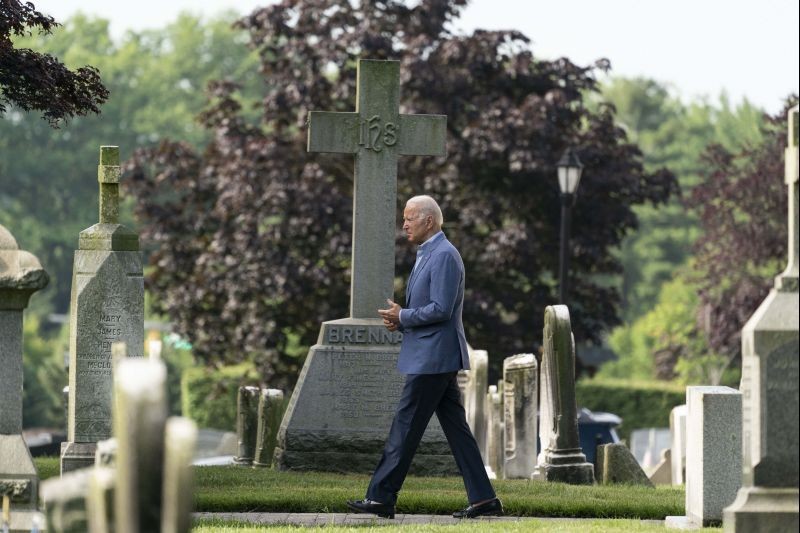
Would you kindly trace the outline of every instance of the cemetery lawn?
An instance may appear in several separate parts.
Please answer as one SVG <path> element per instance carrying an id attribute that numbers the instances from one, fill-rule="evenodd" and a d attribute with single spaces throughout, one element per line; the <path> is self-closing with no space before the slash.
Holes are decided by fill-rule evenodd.
<path id="1" fill-rule="evenodd" d="M 600 533 L 633 532 L 664 533 L 665 529 L 663 523 L 645 523 L 635 520 L 614 519 L 610 520 L 550 520 L 532 519 L 519 522 L 497 522 L 493 523 L 479 520 L 462 522 L 456 525 L 415 524 L 395 525 L 380 525 L 369 523 L 356 526 L 324 526 L 325 533 L 342 533 L 349 532 L 358 533 L 370 531 L 389 532 L 400 531 L 407 533 L 491 532 L 502 533 L 530 532 L 565 533 Z M 246 522 L 206 519 L 194 521 L 192 529 L 192 533 L 245 533 L 266 531 L 285 533 L 297 533 L 300 528 L 296 526 L 286 525 L 261 526 Z M 694 531 L 701 533 L 721 532 L 720 528 L 703 528 Z"/>
<path id="2" fill-rule="evenodd" d="M 232 466 L 195 467 L 195 510 L 209 512 L 347 512 L 346 499 L 362 499 L 369 480 L 367 475 L 296 472 L 281 472 L 269 469 L 256 469 Z M 495 480 L 493 484 L 504 505 L 507 515 L 519 516 L 579 518 L 662 519 L 669 515 L 684 515 L 684 491 L 682 487 L 660 487 L 656 489 L 633 486 L 577 486 L 521 480 Z M 397 512 L 405 514 L 448 514 L 467 505 L 463 484 L 460 478 L 418 477 L 409 476 L 400 495 Z M 35 458 L 41 479 L 57 475 L 59 470 L 57 458 Z"/>

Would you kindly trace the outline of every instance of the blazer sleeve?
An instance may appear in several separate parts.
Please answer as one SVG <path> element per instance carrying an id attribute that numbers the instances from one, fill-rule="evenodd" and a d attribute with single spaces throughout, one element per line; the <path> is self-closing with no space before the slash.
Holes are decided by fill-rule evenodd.
<path id="1" fill-rule="evenodd" d="M 438 254 L 431 258 L 430 289 L 429 287 L 430 301 L 423 306 L 415 308 L 407 308 L 402 311 L 402 327 L 418 327 L 445 321 L 450 319 L 454 310 L 461 281 L 462 273 L 459 263 L 450 253 Z"/>

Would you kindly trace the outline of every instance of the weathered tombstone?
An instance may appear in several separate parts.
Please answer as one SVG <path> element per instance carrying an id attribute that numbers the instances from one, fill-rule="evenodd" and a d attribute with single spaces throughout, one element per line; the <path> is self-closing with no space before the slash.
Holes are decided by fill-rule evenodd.
<path id="1" fill-rule="evenodd" d="M 742 376 L 740 388 L 742 392 L 743 455 L 742 484 L 735 501 L 723 511 L 725 532 L 772 531 L 797 531 L 799 519 L 798 463 L 798 366 L 800 355 L 798 278 L 800 239 L 798 189 L 798 110 L 796 105 L 789 113 L 788 145 L 785 152 L 785 179 L 788 189 L 788 266 L 775 280 L 775 286 L 744 327 L 742 333 Z"/>
<path id="2" fill-rule="evenodd" d="M 9 504 L 13 511 L 10 516 L 9 525 L 10 531 L 29 531 L 35 514 L 38 495 L 38 479 L 36 469 L 22 435 L 23 356 L 22 349 L 23 325 L 23 310 L 27 307 L 30 295 L 48 284 L 48 277 L 37 259 L 32 254 L 18 249 L 17 240 L 0 224 L 0 500 L 5 496 L 9 496 Z"/>
<path id="3" fill-rule="evenodd" d="M 669 447 L 661 451 L 660 460 L 648 477 L 654 485 L 672 485 L 672 473 L 671 450 Z"/>
<path id="4" fill-rule="evenodd" d="M 629 449 L 641 467 L 646 471 L 652 470 L 658 463 L 660 459 L 662 451 L 670 447 L 671 443 L 671 434 L 669 428 L 651 428 L 636 429 L 631 432 Z"/>
<path id="5" fill-rule="evenodd" d="M 503 433 L 502 410 L 502 397 L 496 385 L 490 385 L 488 389 L 486 402 L 487 406 L 486 449 L 487 460 L 486 464 L 497 479 L 501 479 L 503 475 Z"/>
<path id="6" fill-rule="evenodd" d="M 572 484 L 594 484 L 594 467 L 586 459 L 579 442 L 575 388 L 575 350 L 568 309 L 565 305 L 547 306 L 545 313 L 543 340 L 544 349 L 541 380 L 543 396 L 541 400 L 543 408 L 546 406 L 547 419 L 541 414 L 540 430 L 549 436 L 549 441 L 544 443 L 543 461 L 538 464 L 537 475 L 547 481 L 557 481 Z"/>
<path id="7" fill-rule="evenodd" d="M 144 345 L 144 291 L 141 257 L 137 234 L 118 223 L 119 185 L 120 171 L 118 146 L 102 146 L 100 150 L 100 164 L 98 168 L 98 180 L 100 185 L 99 222 L 80 233 L 79 246 L 74 258 L 70 314 L 70 347 L 68 429 L 67 442 L 62 443 L 61 473 L 93 464 L 97 441 L 109 438 L 112 432 L 112 374 L 111 345 L 116 342 L 125 342 L 129 357 L 142 357 Z"/>
<path id="8" fill-rule="evenodd" d="M 718 386 L 689 386 L 687 390 L 687 417 L 686 421 L 687 439 L 685 507 L 686 515 L 681 517 L 667 517 L 666 523 L 668 527 L 679 528 L 713 526 L 721 523 L 723 508 L 732 502 L 741 483 L 742 445 L 741 429 L 742 413 L 741 406 L 742 394 L 733 388 Z"/>
<path id="9" fill-rule="evenodd" d="M 550 367 L 554 362 L 548 358 L 542 357 L 540 366 L 539 393 L 539 426 L 538 424 L 539 452 L 537 458 L 537 464 L 532 476 L 533 479 L 544 479 L 543 474 L 542 467 L 545 463 L 545 451 L 553 437 L 553 424 L 549 422 L 553 420 L 553 402 L 555 397 L 554 393 L 551 389 L 553 385 L 553 381 L 545 377 L 550 375 Z"/>
<path id="10" fill-rule="evenodd" d="M 166 396 L 166 369 L 162 361 L 140 358 L 126 358 L 115 365 L 114 416 L 114 433 L 118 443 L 116 463 L 117 479 L 115 494 L 115 533 L 134 533 L 146 531 L 158 531 L 161 524 L 162 490 L 164 462 L 164 433 L 167 415 Z"/>
<path id="11" fill-rule="evenodd" d="M 272 462 L 277 434 L 283 412 L 284 396 L 283 391 L 276 389 L 261 389 L 258 407 L 257 439 L 255 446 L 255 456 L 253 462 L 253 467 L 270 467 Z"/>
<path id="12" fill-rule="evenodd" d="M 537 454 L 538 368 L 537 360 L 532 353 L 515 355 L 504 360 L 503 371 L 504 447 L 504 461 L 503 474 L 505 479 L 518 478 L 530 478 L 536 466 Z"/>
<path id="13" fill-rule="evenodd" d="M 379 459 L 402 388 L 403 378 L 395 369 L 402 335 L 385 329 L 376 311 L 386 306 L 386 299 L 393 296 L 396 219 L 396 181 L 398 156 L 407 155 L 445 156 L 446 116 L 399 114 L 399 61 L 358 60 L 356 111 L 344 113 L 312 111 L 309 116 L 308 151 L 354 154 L 355 158 L 350 318 L 323 322 L 317 344 L 311 347 L 282 421 L 275 451 L 276 467 L 286 469 L 370 472 Z M 429 475 L 458 473 L 438 421 L 432 419 L 412 464 L 411 471 L 424 471 Z"/>
<path id="14" fill-rule="evenodd" d="M 193 481 L 192 461 L 197 441 L 197 428 L 195 423 L 187 418 L 179 417 L 172 417 L 167 420 L 164 439 L 165 446 L 164 457 L 163 494 L 161 524 L 161 533 L 188 533 L 191 529 L 191 515 L 193 500 L 193 494 L 191 488 Z"/>
<path id="15" fill-rule="evenodd" d="M 50 478 L 42 482 L 41 496 L 45 506 L 46 524 L 48 533 L 84 533 L 88 531 L 87 496 L 92 470 L 87 468 L 78 470 L 64 474 L 60 477 Z"/>
<path id="16" fill-rule="evenodd" d="M 468 389 L 468 385 L 469 381 L 468 371 L 464 370 L 460 370 L 457 374 L 457 384 L 461 394 L 462 403 L 465 408 L 465 413 L 468 419 L 468 415 L 466 412 L 467 397 L 469 393 Z"/>
<path id="17" fill-rule="evenodd" d="M 683 485 L 685 481 L 686 450 L 686 423 L 687 409 L 685 404 L 674 407 L 670 413 L 671 459 L 671 477 L 673 485 Z"/>
<path id="18" fill-rule="evenodd" d="M 654 487 L 637 460 L 630 450 L 623 443 L 612 443 L 598 446 L 595 469 L 595 476 L 599 484 L 620 484 L 641 485 L 649 487 Z"/>
<path id="19" fill-rule="evenodd" d="M 118 449 L 116 438 L 111 438 L 97 442 L 94 465 L 98 467 L 112 467 L 116 464 L 117 447 Z"/>
<path id="20" fill-rule="evenodd" d="M 237 456 L 233 459 L 235 463 L 243 465 L 251 465 L 255 454 L 257 436 L 258 420 L 258 411 L 260 392 L 259 387 L 251 386 L 243 386 L 238 388 L 237 405 L 237 425 L 238 451 Z"/>
<path id="21" fill-rule="evenodd" d="M 116 480 L 114 469 L 106 466 L 98 466 L 90 470 L 86 498 L 86 510 L 89 533 L 114 533 L 114 501 L 115 497 L 114 490 Z"/>
<path id="22" fill-rule="evenodd" d="M 485 464 L 487 462 L 486 447 L 486 393 L 488 386 L 488 353 L 484 350 L 472 350 L 470 354 L 470 368 L 468 372 L 467 395 L 465 402 L 465 409 L 468 423 L 475 437 Z"/>

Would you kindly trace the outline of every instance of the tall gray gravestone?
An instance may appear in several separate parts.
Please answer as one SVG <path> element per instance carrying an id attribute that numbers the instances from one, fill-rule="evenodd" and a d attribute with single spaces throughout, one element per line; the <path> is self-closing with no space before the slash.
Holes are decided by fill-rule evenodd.
<path id="1" fill-rule="evenodd" d="M 31 294 L 46 286 L 49 280 L 47 273 L 43 270 L 37 258 L 28 252 L 20 250 L 15 239 L 6 228 L 0 225 L 0 503 L 4 496 L 9 497 L 11 509 L 9 524 L 10 531 L 30 531 L 36 510 L 38 494 L 38 476 L 29 451 L 22 437 L 23 361 L 23 310 L 27 307 Z"/>
<path id="2" fill-rule="evenodd" d="M 323 322 L 317 344 L 311 347 L 282 421 L 275 451 L 275 464 L 280 469 L 370 472 L 378 460 L 402 389 L 403 377 L 395 370 L 402 334 L 386 330 L 376 313 L 393 294 L 396 222 L 397 157 L 404 155 L 445 156 L 446 116 L 399 114 L 399 61 L 358 60 L 356 112 L 309 112 L 308 151 L 353 154 L 355 159 L 350 318 Z M 420 446 L 411 470 L 434 474 L 456 473 L 456 467 L 438 422 L 432 421 Z"/>
<path id="3" fill-rule="evenodd" d="M 788 266 L 776 279 L 774 287 L 744 327 L 742 333 L 742 376 L 740 389 L 743 395 L 742 404 L 743 475 L 741 487 L 734 502 L 723 511 L 723 524 L 725 532 L 776 531 L 797 531 L 799 510 L 798 471 L 798 366 L 800 355 L 798 272 L 799 260 L 798 193 L 798 106 L 789 112 L 788 145 L 785 152 L 785 179 L 788 189 Z"/>
<path id="4" fill-rule="evenodd" d="M 142 262 L 139 250 L 138 235 L 119 223 L 119 147 L 104 146 L 100 148 L 100 164 L 98 168 L 100 222 L 79 233 L 79 247 L 74 256 L 70 314 L 68 442 L 62 443 L 61 456 L 61 473 L 92 465 L 94 461 L 96 442 L 110 437 L 112 432 L 112 372 L 111 345 L 116 342 L 125 342 L 128 357 L 143 357 L 144 333 L 144 292 Z"/>
<path id="5" fill-rule="evenodd" d="M 166 389 L 166 368 L 163 362 L 143 358 L 135 359 L 126 358 L 116 364 L 114 412 L 114 431 L 118 444 L 116 463 L 117 482 L 115 493 L 115 533 L 134 533 L 148 531 L 160 531 L 164 473 L 164 449 L 167 418 Z"/>
<path id="6" fill-rule="evenodd" d="M 258 412 L 257 435 L 253 467 L 271 467 L 277 433 L 280 425 L 284 402 L 284 394 L 282 390 L 274 389 L 261 389 L 258 405 Z"/>
<path id="7" fill-rule="evenodd" d="M 254 459 L 257 439 L 258 417 L 258 409 L 260 393 L 259 387 L 251 386 L 242 386 L 238 388 L 237 405 L 237 426 L 238 452 L 234 459 L 234 463 L 242 465 L 251 465 Z"/>
<path id="8" fill-rule="evenodd" d="M 498 479 L 502 479 L 503 475 L 502 470 L 504 465 L 503 460 L 504 453 L 503 448 L 503 441 L 504 435 L 503 431 L 502 410 L 502 392 L 498 390 L 498 385 L 489 385 L 486 397 L 486 442 L 485 446 L 486 452 L 486 459 L 485 464 L 490 472 Z"/>
<path id="9" fill-rule="evenodd" d="M 537 360 L 532 353 L 515 355 L 505 359 L 503 365 L 504 429 L 505 433 L 504 444 L 504 479 L 521 478 L 528 479 L 534 471 L 537 461 L 538 368 Z"/>
<path id="10" fill-rule="evenodd" d="M 478 444 L 484 463 L 487 463 L 486 446 L 486 394 L 488 387 L 488 354 L 486 350 L 470 350 L 470 370 L 468 371 L 467 392 L 465 399 L 465 408 L 467 420 Z"/>
<path id="11" fill-rule="evenodd" d="M 575 350 L 568 308 L 564 304 L 546 307 L 543 334 L 544 348 L 541 379 L 542 387 L 542 416 L 540 426 L 542 434 L 548 439 L 543 445 L 542 461 L 537 465 L 537 476 L 547 481 L 557 481 L 572 484 L 594 484 L 594 469 L 592 463 L 587 462 L 579 442 L 575 388 Z"/>

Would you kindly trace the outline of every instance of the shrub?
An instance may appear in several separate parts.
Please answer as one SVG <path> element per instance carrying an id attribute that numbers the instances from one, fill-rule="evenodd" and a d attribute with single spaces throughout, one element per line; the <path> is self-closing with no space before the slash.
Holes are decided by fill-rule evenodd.
<path id="1" fill-rule="evenodd" d="M 260 377 L 251 362 L 212 369 L 203 367 L 185 369 L 181 381 L 182 411 L 184 416 L 192 419 L 202 428 L 213 428 L 223 430 L 235 431 L 236 427 L 237 392 L 240 386 L 251 385 L 259 386 Z"/>
<path id="2" fill-rule="evenodd" d="M 578 407 L 585 407 L 593 411 L 614 413 L 622 418 L 622 424 L 617 430 L 620 437 L 630 443 L 630 434 L 634 429 L 653 427 L 668 427 L 670 410 L 674 407 L 685 403 L 685 389 L 683 385 L 667 382 L 635 382 L 623 380 L 579 380 L 576 384 L 576 394 Z"/>

